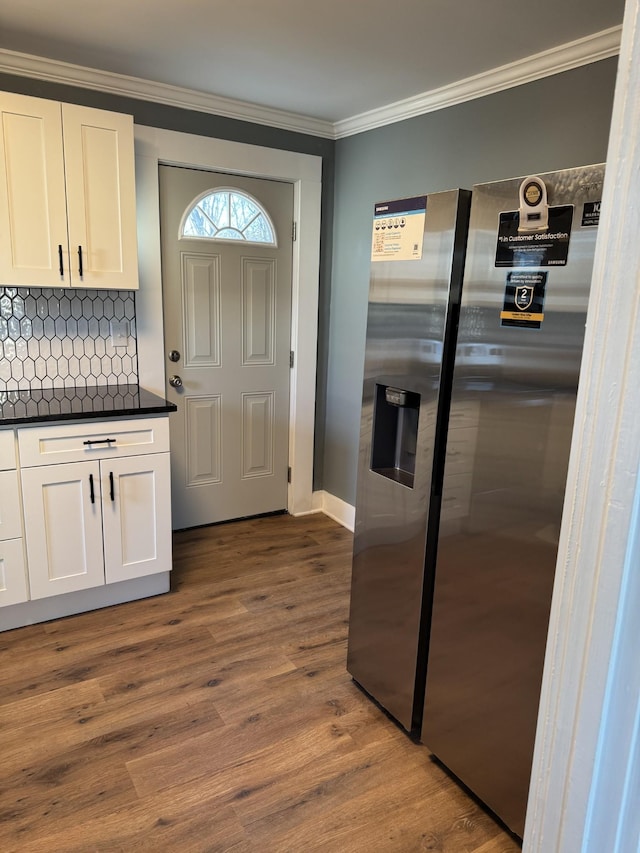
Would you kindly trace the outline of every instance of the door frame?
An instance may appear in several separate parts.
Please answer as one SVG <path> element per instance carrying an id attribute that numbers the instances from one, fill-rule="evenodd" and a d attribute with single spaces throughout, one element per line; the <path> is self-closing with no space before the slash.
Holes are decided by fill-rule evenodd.
<path id="1" fill-rule="evenodd" d="M 294 186 L 294 220 L 297 224 L 296 239 L 293 244 L 291 330 L 291 348 L 295 354 L 294 365 L 290 372 L 289 435 L 288 459 L 291 470 L 287 509 L 293 516 L 313 512 L 313 460 L 315 423 L 321 206 L 321 157 L 150 127 L 135 125 L 136 183 L 140 288 L 136 296 L 139 384 L 160 395 L 165 396 L 165 361 L 164 350 L 158 165 L 184 166 L 226 173 L 286 181 Z"/>

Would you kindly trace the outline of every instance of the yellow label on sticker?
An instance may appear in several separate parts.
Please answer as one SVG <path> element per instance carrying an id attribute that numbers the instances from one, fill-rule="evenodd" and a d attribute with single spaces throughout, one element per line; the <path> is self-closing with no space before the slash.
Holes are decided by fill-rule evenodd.
<path id="1" fill-rule="evenodd" d="M 501 311 L 500 315 L 500 319 L 505 320 L 520 320 L 536 322 L 542 322 L 544 319 L 544 313 L 536 313 Z"/>

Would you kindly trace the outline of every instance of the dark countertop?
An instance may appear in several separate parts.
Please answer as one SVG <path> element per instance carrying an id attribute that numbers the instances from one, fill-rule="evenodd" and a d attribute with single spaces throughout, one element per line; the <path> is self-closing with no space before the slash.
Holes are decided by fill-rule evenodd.
<path id="1" fill-rule="evenodd" d="M 177 411 L 176 405 L 137 385 L 98 386 L 42 389 L 32 389 L 24 391 L 0 391 L 0 427 L 5 426 L 65 420 L 88 419 L 102 419 L 114 417 L 139 416 Z"/>

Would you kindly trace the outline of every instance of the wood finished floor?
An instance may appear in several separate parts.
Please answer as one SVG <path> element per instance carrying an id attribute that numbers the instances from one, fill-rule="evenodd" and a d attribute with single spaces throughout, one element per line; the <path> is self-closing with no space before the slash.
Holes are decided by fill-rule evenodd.
<path id="1" fill-rule="evenodd" d="M 355 686 L 345 668 L 352 535 L 322 515 L 295 519 L 285 516 L 251 520 L 175 534 L 173 588 L 171 594 L 0 634 L 0 851 L 56 853 L 153 851 L 255 853 L 424 853 L 515 853 L 520 847 L 432 761 L 425 747 L 415 744 Z"/>

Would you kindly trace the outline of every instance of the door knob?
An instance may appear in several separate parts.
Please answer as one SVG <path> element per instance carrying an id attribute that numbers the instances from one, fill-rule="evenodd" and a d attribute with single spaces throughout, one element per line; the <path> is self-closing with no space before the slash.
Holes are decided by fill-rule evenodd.
<path id="1" fill-rule="evenodd" d="M 180 352 L 176 350 L 171 350 L 168 355 L 168 357 L 171 362 L 175 362 L 179 361 L 180 357 Z"/>
<path id="2" fill-rule="evenodd" d="M 181 388 L 183 384 L 181 377 L 177 375 L 174 375 L 170 377 L 169 382 L 170 385 L 175 388 Z"/>

